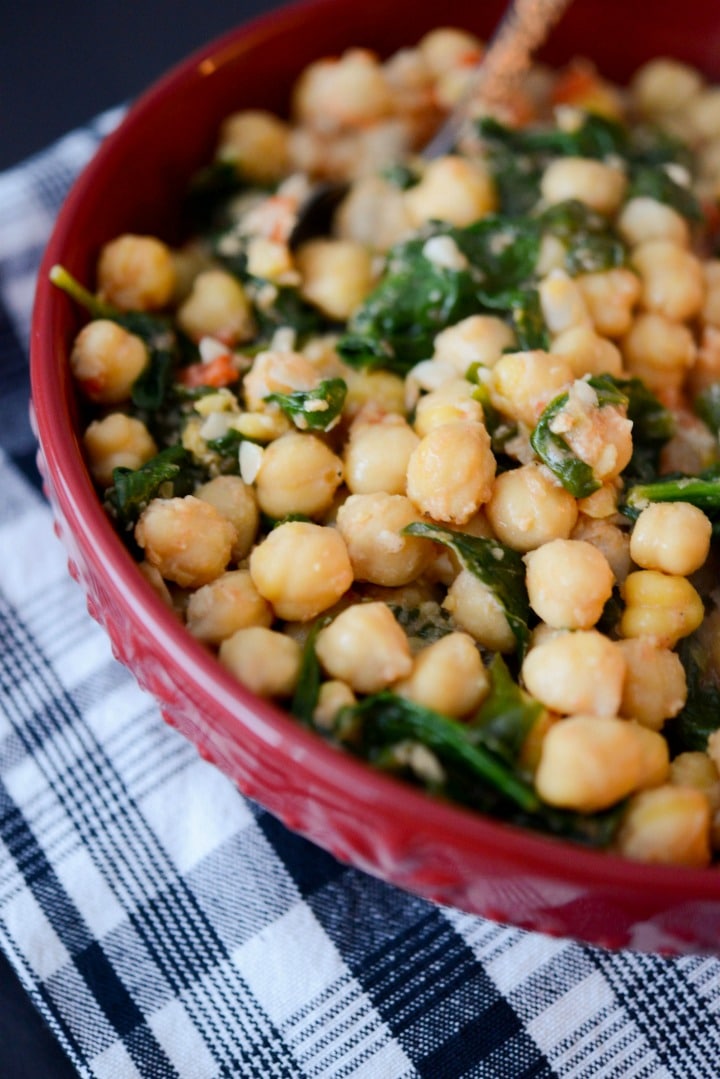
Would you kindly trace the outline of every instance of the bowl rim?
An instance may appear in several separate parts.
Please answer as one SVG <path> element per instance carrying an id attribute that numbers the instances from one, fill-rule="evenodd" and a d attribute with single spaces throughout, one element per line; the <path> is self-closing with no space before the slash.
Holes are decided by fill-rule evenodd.
<path id="1" fill-rule="evenodd" d="M 77 209 L 112 159 L 128 130 L 138 124 L 181 85 L 196 84 L 219 65 L 231 62 L 263 36 L 300 22 L 312 11 L 332 10 L 333 0 L 298 0 L 236 27 L 191 53 L 161 76 L 132 104 L 118 126 L 106 137 L 73 184 L 57 218 L 39 269 L 31 327 L 31 395 L 38 437 L 60 510 L 83 546 L 100 548 L 110 586 L 124 596 L 128 616 L 176 660 L 182 653 L 184 676 L 221 704 L 222 708 L 248 726 L 273 748 L 282 747 L 316 784 L 342 792 L 350 786 L 364 804 L 405 818 L 408 834 L 424 821 L 423 833 L 431 844 L 452 834 L 455 854 L 484 852 L 516 864 L 520 874 L 532 872 L 559 884 L 586 887 L 596 884 L 625 893 L 642 887 L 645 905 L 653 894 L 664 909 L 670 901 L 720 899 L 720 874 L 713 866 L 700 868 L 640 863 L 502 821 L 459 805 L 444 803 L 327 743 L 277 706 L 250 693 L 191 635 L 145 581 L 108 519 L 90 479 L 65 397 L 61 363 L 57 362 L 57 349 L 64 355 L 63 307 L 70 302 L 47 280 L 51 265 L 62 261 Z"/>

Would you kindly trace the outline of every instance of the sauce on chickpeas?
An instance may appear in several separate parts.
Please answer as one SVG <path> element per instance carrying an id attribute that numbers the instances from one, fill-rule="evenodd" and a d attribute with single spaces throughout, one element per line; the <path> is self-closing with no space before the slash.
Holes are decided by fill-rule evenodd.
<path id="1" fill-rule="evenodd" d="M 289 121 L 255 108 L 230 115 L 219 130 L 215 159 L 193 182 L 188 199 L 191 240 L 175 250 L 156 237 L 126 234 L 102 247 L 92 294 L 57 267 L 52 278 L 90 312 L 69 357 L 73 375 L 93 414 L 83 438 L 88 464 L 109 512 L 147 579 L 197 638 L 251 691 L 276 700 L 319 734 L 434 793 L 514 822 L 650 862 L 709 865 L 720 847 L 720 611 L 715 538 L 720 520 L 720 264 L 713 232 L 720 193 L 720 93 L 698 71 L 671 59 L 652 60 L 621 88 L 582 62 L 583 79 L 538 67 L 503 115 L 476 115 L 453 152 L 428 164 L 414 156 L 462 91 L 484 45 L 465 31 L 443 27 L 385 60 L 362 48 L 311 64 L 296 82 Z M 295 245 L 292 230 L 314 183 L 347 180 L 348 189 L 325 232 Z"/>

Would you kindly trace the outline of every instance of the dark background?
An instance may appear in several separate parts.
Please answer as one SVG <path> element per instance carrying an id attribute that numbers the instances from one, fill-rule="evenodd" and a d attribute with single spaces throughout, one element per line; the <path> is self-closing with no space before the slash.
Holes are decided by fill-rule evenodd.
<path id="1" fill-rule="evenodd" d="M 281 4 L 282 0 L 198 0 L 189 4 L 183 0 L 104 0 L 22 0 L 11 7 L 8 0 L 0 33 L 0 171 L 14 165 L 107 108 L 131 100 L 171 65 L 231 28 Z M 0 952 L 0 1079 L 71 1079 L 77 1074 L 26 996 L 7 961 Z"/>
<path id="2" fill-rule="evenodd" d="M 0 170 L 9 167 L 105 109 L 135 97 L 164 70 L 213 38 L 254 16 L 282 5 L 281 0 L 136 0 L 24 0 L 11 4 L 6 2 L 0 35 Z"/>

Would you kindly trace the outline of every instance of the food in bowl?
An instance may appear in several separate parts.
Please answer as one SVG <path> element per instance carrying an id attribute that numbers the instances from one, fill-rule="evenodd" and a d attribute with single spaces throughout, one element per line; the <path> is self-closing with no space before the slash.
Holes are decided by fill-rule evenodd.
<path id="1" fill-rule="evenodd" d="M 111 517 L 150 583 L 185 624 L 246 687 L 286 705 L 299 721 L 381 768 L 484 813 L 647 861 L 708 865 L 716 845 L 715 814 L 720 802 L 714 533 L 719 501 L 720 263 L 713 256 L 720 131 L 717 91 L 692 68 L 665 59 L 648 63 L 623 90 L 581 60 L 555 71 L 538 65 L 503 112 L 477 116 L 457 152 L 427 163 L 416 152 L 466 86 L 483 44 L 467 32 L 443 28 L 384 60 L 359 48 L 309 66 L 296 84 L 291 123 L 256 108 L 230 115 L 220 130 L 215 158 L 193 183 L 187 199 L 188 241 L 172 247 L 153 235 L 124 233 L 102 246 L 93 293 L 58 267 L 52 277 L 92 315 L 75 340 L 69 363 L 88 410 L 83 439 L 88 465 Z M 308 221 L 303 213 L 318 184 L 339 180 L 350 185 L 326 222 Z"/>

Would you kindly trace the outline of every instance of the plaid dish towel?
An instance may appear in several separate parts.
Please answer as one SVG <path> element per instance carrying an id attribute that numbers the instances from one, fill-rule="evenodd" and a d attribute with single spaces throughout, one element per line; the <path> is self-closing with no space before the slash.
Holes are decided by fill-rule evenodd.
<path id="1" fill-rule="evenodd" d="M 0 178 L 0 943 L 33 1000 L 81 1076 L 115 1079 L 135 1077 L 373 1079 L 488 1079 L 716 1077 L 720 1072 L 720 961 L 697 956 L 671 960 L 628 952 L 614 953 L 504 927 L 423 901 L 338 863 L 249 802 L 182 737 L 164 725 L 154 704 L 112 658 L 105 634 L 88 617 L 81 590 L 71 581 L 34 473 L 34 448 L 27 422 L 27 337 L 35 273 L 57 209 L 71 181 L 120 114 L 111 112 Z"/>

